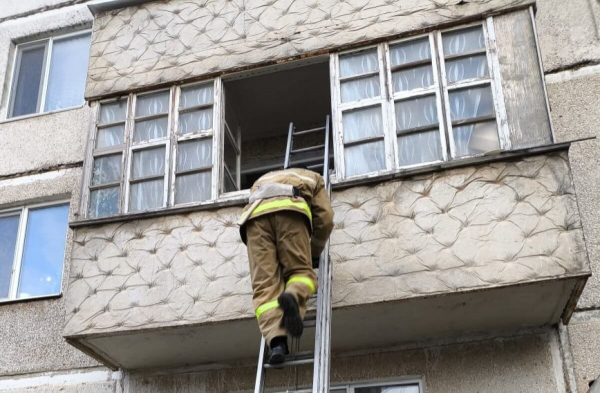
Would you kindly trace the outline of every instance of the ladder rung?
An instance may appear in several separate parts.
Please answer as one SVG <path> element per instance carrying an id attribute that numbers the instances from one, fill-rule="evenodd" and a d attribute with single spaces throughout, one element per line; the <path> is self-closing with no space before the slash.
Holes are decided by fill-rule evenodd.
<path id="1" fill-rule="evenodd" d="M 302 351 L 304 352 L 299 352 L 295 354 L 291 354 L 286 356 L 284 362 L 280 364 L 275 365 L 267 364 L 269 363 L 264 364 L 264 368 L 266 369 L 281 368 L 295 366 L 299 365 L 310 364 L 314 362 L 314 353 L 311 351 Z"/>
<path id="2" fill-rule="evenodd" d="M 312 170 L 313 169 L 317 168 L 322 167 L 325 165 L 323 164 L 314 164 L 316 165 L 311 165 L 307 166 L 307 168 Z"/>
<path id="3" fill-rule="evenodd" d="M 316 146 L 310 147 L 293 150 L 290 153 L 294 154 L 312 151 L 322 149 L 326 146 L 322 145 L 318 145 Z"/>
<path id="4" fill-rule="evenodd" d="M 323 131 L 325 130 L 325 127 L 317 127 L 319 128 L 307 129 L 309 130 L 295 131 L 293 134 L 294 136 L 301 135 Z"/>
<path id="5" fill-rule="evenodd" d="M 306 328 L 312 328 L 316 327 L 316 320 L 304 320 L 303 326 Z"/>

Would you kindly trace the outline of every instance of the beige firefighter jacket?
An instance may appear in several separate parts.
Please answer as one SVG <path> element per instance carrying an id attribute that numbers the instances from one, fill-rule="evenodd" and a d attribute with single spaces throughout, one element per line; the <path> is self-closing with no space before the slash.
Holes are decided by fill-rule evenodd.
<path id="1" fill-rule="evenodd" d="M 295 168 L 267 173 L 257 180 L 251 189 L 250 203 L 243 210 L 239 222 L 242 239 L 246 243 L 245 225 L 248 220 L 270 213 L 283 210 L 296 211 L 307 217 L 312 229 L 311 246 L 311 253 L 313 258 L 318 257 L 322 252 L 328 238 L 333 228 L 333 213 L 323 179 L 320 175 L 310 170 Z"/>

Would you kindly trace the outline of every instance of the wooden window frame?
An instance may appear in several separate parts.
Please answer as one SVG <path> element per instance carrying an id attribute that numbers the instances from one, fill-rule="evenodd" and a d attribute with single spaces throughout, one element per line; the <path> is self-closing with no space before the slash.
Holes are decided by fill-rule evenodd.
<path id="1" fill-rule="evenodd" d="M 10 120 L 25 118 L 41 114 L 71 109 L 81 107 L 83 104 L 58 109 L 50 111 L 44 111 L 45 107 L 53 49 L 54 41 L 93 33 L 91 29 L 86 29 L 73 32 L 22 43 L 16 45 L 13 57 L 12 68 L 10 72 L 11 78 L 8 93 L 8 102 L 5 119 Z M 23 49 L 38 47 L 45 47 L 44 60 L 42 64 L 42 75 L 40 81 L 36 111 L 28 114 L 16 116 L 12 116 L 14 109 L 14 101 L 16 92 L 21 60 L 21 54 Z"/>
<path id="2" fill-rule="evenodd" d="M 511 146 L 506 112 L 502 87 L 493 21 L 492 16 L 482 20 L 450 28 L 437 30 L 424 34 L 332 54 L 330 61 L 333 130 L 334 136 L 336 181 L 367 179 L 416 168 L 432 166 L 446 161 L 461 160 L 492 154 L 496 151 L 457 157 L 449 108 L 449 92 L 467 88 L 490 85 L 491 89 L 500 150 L 510 150 Z M 438 117 L 438 122 L 443 160 L 400 166 L 395 121 L 395 101 L 435 94 Z M 343 135 L 342 114 L 349 110 L 364 107 L 367 101 L 375 101 L 384 100 L 383 113 L 386 169 L 378 171 L 349 176 L 346 175 Z M 442 34 L 452 31 L 468 29 L 475 26 L 482 26 L 485 41 L 485 51 L 478 51 L 486 54 L 489 75 L 484 78 L 476 78 L 448 84 L 446 75 L 442 41 Z M 341 103 L 341 96 L 339 70 L 339 58 L 344 55 L 363 51 L 374 47 L 378 48 L 378 54 L 384 53 L 383 62 L 385 79 L 380 81 L 382 97 L 368 99 L 350 103 Z M 393 83 L 390 56 L 390 45 L 422 39 L 424 36 L 429 38 L 434 81 L 433 87 L 415 89 L 404 92 L 393 92 Z M 410 64 L 415 67 L 418 63 Z M 463 53 L 459 57 L 467 56 Z"/>

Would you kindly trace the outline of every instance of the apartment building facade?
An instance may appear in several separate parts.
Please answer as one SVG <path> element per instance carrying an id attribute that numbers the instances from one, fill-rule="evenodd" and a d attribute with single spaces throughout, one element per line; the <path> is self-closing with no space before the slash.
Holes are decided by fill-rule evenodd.
<path id="1" fill-rule="evenodd" d="M 282 165 L 289 122 L 301 130 L 329 123 L 332 130 L 333 204 L 336 223 L 329 252 L 334 267 L 331 392 L 587 392 L 600 387 L 600 320 L 600 189 L 598 129 L 600 114 L 600 3 L 594 0 L 574 0 L 567 6 L 557 0 L 279 1 L 86 1 L 39 0 L 9 3 L 0 13 L 0 136 L 0 392 L 247 392 L 253 390 L 260 339 L 252 307 L 246 252 L 235 223 L 255 178 Z M 309 387 L 312 368 L 268 373 L 267 386 L 273 392 Z M 310 331 L 300 345 L 310 346 Z"/>

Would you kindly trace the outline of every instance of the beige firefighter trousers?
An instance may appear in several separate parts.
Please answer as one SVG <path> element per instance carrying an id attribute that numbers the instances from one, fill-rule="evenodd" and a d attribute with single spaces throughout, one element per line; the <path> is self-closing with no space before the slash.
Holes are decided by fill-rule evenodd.
<path id="1" fill-rule="evenodd" d="M 246 225 L 247 243 L 253 294 L 253 303 L 256 313 L 260 330 L 268 344 L 274 337 L 287 335 L 286 330 L 281 326 L 283 311 L 278 307 L 277 298 L 284 290 L 292 295 L 297 301 L 302 319 L 306 312 L 306 301 L 317 289 L 317 276 L 312 267 L 309 228 L 306 217 L 299 213 L 291 211 L 278 211 L 249 220 Z"/>

